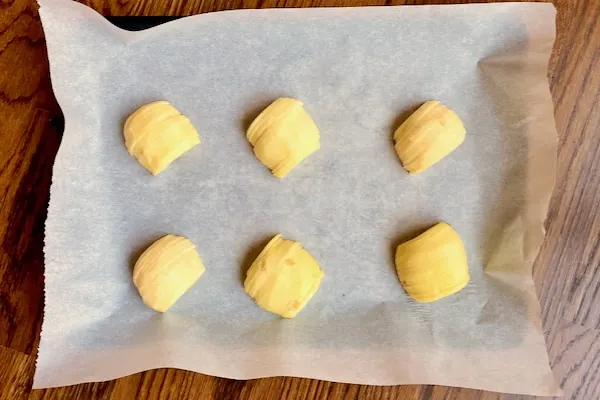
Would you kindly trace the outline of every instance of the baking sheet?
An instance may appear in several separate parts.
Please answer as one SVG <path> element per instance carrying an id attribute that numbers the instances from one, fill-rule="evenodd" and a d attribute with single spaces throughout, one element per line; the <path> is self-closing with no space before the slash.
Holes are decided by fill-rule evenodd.
<path id="1" fill-rule="evenodd" d="M 65 132 L 54 166 L 45 241 L 45 313 L 34 384 L 37 388 L 111 379 L 151 368 L 174 367 L 237 379 L 285 375 L 368 384 L 439 384 L 536 395 L 557 395 L 559 391 L 549 366 L 531 268 L 544 235 L 543 224 L 554 179 L 557 141 L 546 71 L 554 37 L 553 5 L 511 3 L 480 5 L 233 11 L 189 17 L 137 33 L 120 30 L 83 5 L 62 0 L 40 0 L 40 11 L 47 42 L 53 88 L 65 115 Z M 242 289 L 244 272 L 265 242 L 276 233 L 301 242 L 319 261 L 326 274 L 319 292 L 295 320 L 283 320 L 258 308 Z M 398 243 L 439 221 L 449 222 L 463 237 L 469 257 L 471 283 L 458 294 L 431 304 L 417 304 L 404 293 L 394 272 L 393 253 Z M 321 131 L 321 148 L 281 181 L 255 159 L 244 132 L 249 123 L 268 103 L 283 95 L 301 99 Z M 195 243 L 208 269 L 198 283 L 165 315 L 144 307 L 130 278 L 134 259 L 154 240 L 167 233 L 187 236 Z M 192 120 L 203 141 L 154 178 L 127 153 L 121 131 L 125 118 L 140 105 L 165 98 Z M 392 145 L 392 132 L 411 111 L 428 99 L 438 99 L 461 115 L 468 133 L 464 144 L 438 165 L 412 177 L 402 169 Z"/>

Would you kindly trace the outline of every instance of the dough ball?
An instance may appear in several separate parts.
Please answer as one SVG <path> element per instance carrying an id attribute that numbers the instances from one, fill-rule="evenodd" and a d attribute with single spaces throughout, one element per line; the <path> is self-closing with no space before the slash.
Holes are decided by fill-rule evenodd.
<path id="1" fill-rule="evenodd" d="M 164 312 L 169 308 L 197 281 L 204 272 L 205 268 L 194 244 L 188 238 L 172 235 L 167 235 L 152 244 L 139 258 L 135 265 L 133 273 L 133 281 L 146 305 L 159 312 Z"/>
<path id="2" fill-rule="evenodd" d="M 191 121 L 166 101 L 157 101 L 141 107 L 128 117 L 125 123 L 124 130 L 125 143 L 128 151 L 149 171 L 155 176 L 165 169 L 175 160 L 200 142 L 199 136 Z"/>
<path id="3" fill-rule="evenodd" d="M 418 173 L 430 167 L 445 157 L 457 148 L 465 139 L 466 131 L 462 122 L 457 114 L 437 101 L 433 100 L 425 103 L 412 114 L 394 133 L 395 149 L 405 169 L 410 173 Z"/>
<path id="4" fill-rule="evenodd" d="M 469 280 L 469 275 L 466 252 L 461 237 L 451 226 L 445 223 L 439 223 L 417 237 L 398 246 L 395 258 L 397 273 L 401 283 L 409 296 L 420 302 L 431 302 L 456 293 L 466 286 Z"/>
<path id="5" fill-rule="evenodd" d="M 304 159 L 320 148 L 320 139 L 319 130 L 308 113 L 304 109 L 301 101 L 291 98 L 280 98 L 267 107 L 252 123 L 247 131 L 247 137 L 254 148 L 254 153 L 259 160 L 272 171 L 273 175 L 279 178 L 283 178 Z"/>
<path id="6" fill-rule="evenodd" d="M 268 243 L 248 270 L 244 286 L 246 293 L 254 299 L 259 306 L 266 310 L 286 318 L 294 318 L 310 300 L 319 287 L 324 274 L 317 262 L 298 242 L 287 240 L 278 235 Z"/>

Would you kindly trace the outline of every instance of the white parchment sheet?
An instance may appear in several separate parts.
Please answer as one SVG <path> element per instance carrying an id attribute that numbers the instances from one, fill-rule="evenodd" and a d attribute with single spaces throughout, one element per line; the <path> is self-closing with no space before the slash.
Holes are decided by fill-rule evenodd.
<path id="1" fill-rule="evenodd" d="M 55 162 L 45 241 L 45 313 L 34 387 L 39 388 L 111 379 L 151 368 L 174 367 L 238 379 L 285 375 L 368 384 L 436 384 L 550 396 L 560 393 L 549 367 L 531 269 L 544 235 L 543 224 L 554 180 L 557 139 L 547 78 L 547 64 L 554 38 L 554 8 L 547 4 L 498 4 L 486 5 L 232 11 L 189 17 L 141 32 L 123 32 L 83 5 L 63 0 L 39 0 L 48 49 L 53 87 L 66 119 L 64 137 Z M 242 289 L 244 271 L 268 239 L 278 233 L 301 242 L 320 263 L 326 274 L 319 292 L 295 320 L 284 320 L 258 308 Z M 468 252 L 471 282 L 462 292 L 431 304 L 417 304 L 405 294 L 394 271 L 393 252 L 399 242 L 441 220 L 449 223 L 462 235 Z M 282 95 L 301 99 L 321 131 L 321 148 L 281 181 L 275 178 L 255 158 L 244 134 L 249 122 L 269 103 Z M 134 259 L 154 240 L 167 233 L 187 236 L 195 243 L 208 271 L 165 315 L 144 306 L 130 278 Z M 138 107 L 153 100 L 167 100 L 192 120 L 203 141 L 154 178 L 125 150 L 122 128 L 125 118 Z M 461 115 L 468 133 L 463 145 L 441 162 L 420 175 L 408 176 L 393 150 L 392 133 L 409 112 L 428 99 L 438 99 Z"/>

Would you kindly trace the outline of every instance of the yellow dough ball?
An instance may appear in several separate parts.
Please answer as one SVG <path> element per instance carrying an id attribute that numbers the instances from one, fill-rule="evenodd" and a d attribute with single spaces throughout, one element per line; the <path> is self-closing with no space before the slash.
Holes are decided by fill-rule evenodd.
<path id="1" fill-rule="evenodd" d="M 444 158 L 458 147 L 465 139 L 466 131 L 462 122 L 457 114 L 437 101 L 433 100 L 425 103 L 412 114 L 394 133 L 395 149 L 405 169 L 410 173 L 418 173 L 428 168 Z"/>
<path id="2" fill-rule="evenodd" d="M 304 159 L 320 148 L 320 139 L 319 130 L 310 116 L 303 108 L 303 103 L 293 98 L 280 98 L 267 107 L 252 123 L 247 131 L 247 137 L 254 148 L 254 152 L 257 158 L 272 171 L 273 175 L 279 178 L 283 178 Z"/>
<path id="3" fill-rule="evenodd" d="M 268 243 L 248 270 L 244 286 L 246 293 L 254 299 L 259 306 L 266 310 L 286 318 L 294 318 L 310 300 L 319 287 L 324 274 L 317 262 L 298 242 L 287 240 L 278 235 Z"/>
<path id="4" fill-rule="evenodd" d="M 398 246 L 395 258 L 397 273 L 401 283 L 409 296 L 420 302 L 431 302 L 458 292 L 466 286 L 469 280 L 469 275 L 466 252 L 461 237 L 451 226 L 445 223 L 439 223 L 417 237 Z"/>
<path id="5" fill-rule="evenodd" d="M 188 238 L 172 235 L 167 235 L 152 244 L 139 258 L 135 265 L 133 273 L 133 281 L 146 305 L 159 312 L 164 312 L 169 308 L 197 281 L 204 272 L 205 268 L 194 244 Z"/>
<path id="6" fill-rule="evenodd" d="M 155 176 L 165 169 L 175 160 L 200 142 L 199 135 L 189 119 L 182 115 L 179 111 L 166 101 L 157 101 L 141 107 L 127 118 L 124 128 L 124 133 L 126 148 L 144 167 Z"/>

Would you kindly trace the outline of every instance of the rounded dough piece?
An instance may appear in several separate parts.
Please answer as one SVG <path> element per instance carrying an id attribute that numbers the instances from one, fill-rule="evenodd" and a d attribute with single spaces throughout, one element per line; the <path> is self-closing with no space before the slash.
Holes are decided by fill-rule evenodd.
<path id="1" fill-rule="evenodd" d="M 414 112 L 394 133 L 395 149 L 404 168 L 410 173 L 417 173 L 423 171 L 441 160 L 457 148 L 465 139 L 466 131 L 460 118 L 455 112 L 443 105 L 439 101 L 433 100 L 425 103 Z"/>
<path id="2" fill-rule="evenodd" d="M 205 268 L 194 244 L 188 238 L 172 235 L 167 235 L 152 244 L 139 258 L 134 266 L 133 281 L 145 304 L 157 311 L 164 312 L 169 308 L 197 281 L 204 272 Z"/>
<path id="3" fill-rule="evenodd" d="M 165 169 L 175 160 L 200 142 L 199 135 L 189 119 L 184 116 L 174 107 L 166 101 L 157 101 L 141 107 L 128 117 L 125 123 L 124 130 L 125 145 L 129 153 L 135 157 L 144 167 L 155 176 Z"/>
<path id="4" fill-rule="evenodd" d="M 317 262 L 298 242 L 287 240 L 277 234 L 264 248 L 248 270 L 246 279 L 244 283 L 244 288 L 247 294 L 252 297 L 261 308 L 286 318 L 294 318 L 311 299 L 318 289 L 324 274 Z"/>
<path id="5" fill-rule="evenodd" d="M 458 292 L 466 286 L 469 280 L 467 257 L 463 242 L 458 233 L 449 225 L 445 223 L 439 223 L 417 237 L 398 246 L 396 251 L 395 262 L 398 276 L 407 294 L 417 301 L 422 302 L 431 302 Z"/>
<path id="6" fill-rule="evenodd" d="M 320 148 L 320 137 L 319 130 L 310 116 L 304 109 L 301 101 L 291 98 L 280 98 L 274 102 L 261 112 L 251 124 L 247 131 L 247 137 L 254 148 L 254 152 L 259 161 L 269 168 L 274 176 L 282 178 L 307 157 Z"/>

